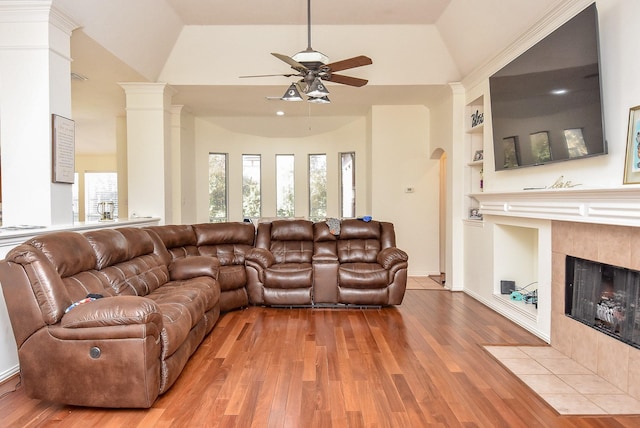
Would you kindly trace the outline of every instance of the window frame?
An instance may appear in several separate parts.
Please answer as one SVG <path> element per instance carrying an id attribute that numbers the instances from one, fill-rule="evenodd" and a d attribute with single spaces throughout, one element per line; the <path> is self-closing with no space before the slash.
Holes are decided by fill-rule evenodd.
<path id="1" fill-rule="evenodd" d="M 275 165 L 276 172 L 275 176 L 276 194 L 276 217 L 283 217 L 281 218 L 294 217 L 295 215 L 295 201 L 296 197 L 295 174 L 295 154 L 276 154 Z M 281 170 L 279 164 L 279 159 L 286 159 L 290 159 L 290 164 L 291 168 L 290 173 L 290 182 L 291 186 L 292 202 L 291 211 L 289 215 L 285 216 L 281 216 L 280 213 L 281 208 L 280 205 L 280 201 L 281 197 L 280 192 L 281 188 L 280 184 L 279 179 L 281 175 Z M 287 196 L 283 195 L 283 199 Z"/>
<path id="2" fill-rule="evenodd" d="M 246 153 L 242 155 L 242 161 L 241 165 L 242 175 L 242 185 L 241 210 L 243 219 L 247 218 L 252 219 L 260 218 L 262 215 L 262 154 L 254 154 Z M 258 173 L 258 184 L 257 188 L 258 192 L 258 210 L 257 215 L 248 215 L 245 212 L 245 157 L 256 157 L 259 162 Z"/>
<path id="3" fill-rule="evenodd" d="M 210 223 L 218 223 L 227 222 L 229 218 L 229 173 L 229 154 L 220 152 L 209 152 L 208 161 L 209 161 L 208 168 L 208 177 L 209 175 L 208 187 L 209 191 L 208 192 L 208 219 Z M 224 210 L 225 214 L 224 217 L 211 217 L 211 163 L 211 155 L 224 156 Z"/>
<path id="4" fill-rule="evenodd" d="M 309 220 L 315 221 L 319 221 L 327 217 L 327 186 L 328 170 L 327 157 L 326 153 L 309 153 L 307 159 L 308 163 L 307 168 L 307 174 L 308 196 Z M 322 156 L 324 159 L 324 215 L 314 215 L 312 199 L 314 195 L 312 193 L 312 185 L 311 178 L 312 180 L 311 172 L 312 158 L 318 156 Z"/>
<path id="5" fill-rule="evenodd" d="M 339 163 L 340 179 L 339 184 L 340 212 L 341 218 L 355 218 L 356 214 L 356 151 L 352 151 L 348 152 L 339 152 Z M 350 155 L 352 168 L 351 173 L 351 187 L 352 191 L 351 206 L 351 215 L 345 215 L 345 179 L 343 162 L 346 155 Z"/>

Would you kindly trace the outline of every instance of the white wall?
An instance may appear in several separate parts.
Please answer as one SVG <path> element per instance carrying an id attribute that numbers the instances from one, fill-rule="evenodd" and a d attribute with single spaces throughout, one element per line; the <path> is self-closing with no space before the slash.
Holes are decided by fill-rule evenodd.
<path id="1" fill-rule="evenodd" d="M 229 221 L 241 221 L 241 154 L 260 154 L 262 158 L 262 217 L 276 216 L 275 195 L 275 154 L 295 154 L 296 216 L 308 216 L 308 204 L 307 159 L 309 154 L 326 153 L 328 165 L 327 217 L 339 217 L 339 152 L 356 152 L 356 216 L 372 215 L 375 219 L 395 223 L 397 245 L 410 254 L 409 273 L 413 275 L 439 274 L 438 235 L 438 202 L 439 162 L 430 158 L 429 131 L 429 110 L 423 106 L 377 106 L 368 118 L 358 118 L 333 132 L 301 138 L 265 138 L 228 131 L 204 118 L 196 118 L 196 180 L 197 222 L 207 222 L 208 188 L 208 152 L 229 153 Z M 405 187 L 414 187 L 414 193 L 405 193 Z"/>
<path id="2" fill-rule="evenodd" d="M 212 123 L 204 118 L 196 118 L 195 123 L 196 133 L 195 154 L 197 222 L 208 222 L 208 152 L 228 153 L 229 157 L 228 161 L 229 175 L 228 179 L 229 221 L 242 221 L 242 154 L 261 154 L 262 181 L 261 185 L 262 199 L 262 217 L 276 217 L 275 178 L 275 154 L 295 154 L 295 216 L 308 216 L 308 184 L 307 175 L 309 154 L 326 154 L 328 166 L 327 189 L 327 216 L 332 217 L 339 217 L 339 173 L 338 158 L 340 152 L 356 151 L 356 177 L 357 189 L 356 215 L 365 215 L 367 182 L 364 177 L 365 127 L 365 118 L 359 118 L 334 132 L 310 136 L 306 138 L 266 138 L 232 132 Z M 282 126 L 286 126 L 286 118 L 283 118 Z"/>
<path id="3" fill-rule="evenodd" d="M 429 110 L 424 106 L 374 106 L 372 110 L 371 161 L 372 214 L 374 218 L 391 221 L 395 227 L 398 247 L 404 249 L 409 255 L 409 273 L 415 275 L 439 274 L 439 161 L 431 158 L 429 135 Z M 407 188 L 412 188 L 413 192 L 407 192 Z"/>

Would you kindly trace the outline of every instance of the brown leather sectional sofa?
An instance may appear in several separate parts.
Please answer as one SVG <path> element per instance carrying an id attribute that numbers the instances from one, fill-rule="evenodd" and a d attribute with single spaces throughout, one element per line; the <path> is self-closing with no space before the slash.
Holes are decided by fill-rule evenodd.
<path id="1" fill-rule="evenodd" d="M 107 229 L 81 233 L 63 231 L 41 235 L 14 248 L 0 264 L 0 279 L 17 345 L 23 384 L 27 395 L 33 398 L 80 406 L 147 408 L 175 382 L 190 357 L 218 320 L 220 313 L 253 304 L 285 306 L 396 305 L 402 303 L 407 277 L 407 254 L 396 248 L 393 224 L 384 222 L 352 220 L 342 220 L 340 235 L 331 233 L 326 223 L 301 220 L 285 220 L 259 224 L 257 229 L 250 223 L 235 223 L 156 226 L 143 229 L 133 228 Z"/>

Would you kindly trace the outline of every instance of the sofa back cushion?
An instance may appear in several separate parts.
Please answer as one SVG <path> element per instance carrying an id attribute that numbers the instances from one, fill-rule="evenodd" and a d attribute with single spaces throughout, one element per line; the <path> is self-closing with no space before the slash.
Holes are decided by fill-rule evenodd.
<path id="1" fill-rule="evenodd" d="M 165 225 L 161 226 L 152 226 L 145 229 L 150 230 L 156 233 L 160 238 L 173 259 L 177 259 L 199 254 L 196 244 L 196 236 L 192 226 L 190 225 Z"/>
<path id="2" fill-rule="evenodd" d="M 256 246 L 267 249 L 273 254 L 276 264 L 291 263 L 311 263 L 314 249 L 313 241 L 314 237 L 313 226 L 313 222 L 306 220 L 280 220 L 269 223 L 263 223 L 259 224 L 256 243 Z"/>
<path id="3" fill-rule="evenodd" d="M 96 265 L 96 257 L 90 244 L 83 235 L 75 232 L 63 231 L 50 234 L 44 234 L 27 241 L 27 244 L 32 246 L 40 250 L 54 266 L 60 277 L 64 278 L 86 270 L 95 269 Z"/>
<path id="4" fill-rule="evenodd" d="M 333 261 L 337 260 L 337 249 L 336 245 L 337 239 L 337 235 L 335 235 L 331 232 L 329 227 L 326 222 L 317 222 L 313 224 L 314 240 L 314 250 L 313 261 Z"/>
<path id="5" fill-rule="evenodd" d="M 35 297 L 42 313 L 43 321 L 47 324 L 56 324 L 64 314 L 64 310 L 75 300 L 75 293 L 68 289 L 70 283 L 75 283 L 74 277 L 83 272 L 94 270 L 96 263 L 96 258 L 91 246 L 82 234 L 65 231 L 41 235 L 22 244 L 10 251 L 6 256 L 6 260 L 22 265 L 29 279 Z M 97 283 L 97 291 L 102 289 L 101 284 Z M 86 296 L 87 292 L 83 291 L 82 297 Z"/>
<path id="6" fill-rule="evenodd" d="M 245 259 L 245 254 L 253 248 L 255 237 L 255 228 L 252 223 L 236 222 L 228 222 L 226 223 L 209 223 L 193 225 L 193 229 L 196 236 L 196 244 L 200 255 L 217 257 L 219 259 L 221 266 L 240 265 L 244 265 Z"/>
<path id="7" fill-rule="evenodd" d="M 150 235 L 140 228 L 121 228 L 119 229 L 109 229 L 86 232 L 85 235 L 95 252 L 98 262 L 96 266 L 98 276 L 110 294 L 145 296 L 165 283 L 169 280 L 168 269 L 162 258 L 155 250 L 154 243 Z"/>
<path id="8" fill-rule="evenodd" d="M 122 234 L 114 229 L 106 229 L 86 232 L 85 237 L 90 244 L 95 255 L 96 261 L 94 267 L 99 270 L 117 263 L 119 263 L 128 259 L 129 250 L 127 246 L 127 240 Z"/>
<path id="9" fill-rule="evenodd" d="M 381 237 L 381 227 L 379 222 L 375 221 L 366 222 L 359 220 L 351 219 L 342 221 L 340 232 L 337 243 L 338 260 L 342 263 L 372 263 L 376 262 L 377 255 L 382 250 Z"/>

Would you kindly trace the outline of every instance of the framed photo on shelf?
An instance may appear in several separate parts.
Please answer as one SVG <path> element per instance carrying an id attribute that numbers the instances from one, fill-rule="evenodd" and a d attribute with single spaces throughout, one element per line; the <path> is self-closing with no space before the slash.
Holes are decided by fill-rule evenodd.
<path id="1" fill-rule="evenodd" d="M 481 220 L 483 219 L 483 215 L 479 212 L 479 208 L 470 208 L 469 213 L 469 219 L 476 220 Z"/>
<path id="2" fill-rule="evenodd" d="M 505 169 L 519 167 L 519 155 L 517 145 L 517 136 L 512 136 L 503 139 L 504 166 Z"/>
<path id="3" fill-rule="evenodd" d="M 624 180 L 624 184 L 631 184 L 640 183 L 640 106 L 630 108 L 629 118 L 627 142 L 625 161 Z"/>
<path id="4" fill-rule="evenodd" d="M 473 159 L 473 161 L 478 161 L 483 160 L 483 150 L 476 150 Z"/>

